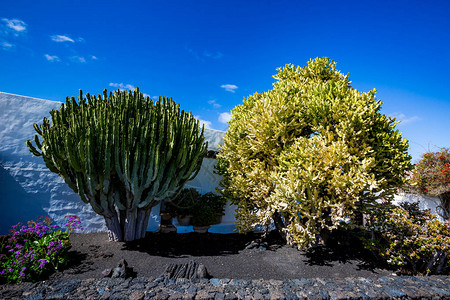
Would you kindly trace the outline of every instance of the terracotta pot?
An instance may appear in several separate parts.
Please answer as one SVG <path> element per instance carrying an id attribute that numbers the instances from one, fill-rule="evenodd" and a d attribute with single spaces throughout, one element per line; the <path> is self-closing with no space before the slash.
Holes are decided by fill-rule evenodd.
<path id="1" fill-rule="evenodd" d="M 161 220 L 164 221 L 168 221 L 172 218 L 170 214 L 168 213 L 166 213 L 162 212 L 161 214 L 160 212 Z"/>
<path id="2" fill-rule="evenodd" d="M 160 229 L 158 230 L 162 233 L 165 233 L 176 232 L 177 230 L 175 226 L 171 225 L 161 225 L 160 223 L 159 227 Z"/>
<path id="3" fill-rule="evenodd" d="M 192 216 L 193 215 L 187 215 L 185 216 L 177 216 L 178 224 L 181 226 L 187 226 L 191 225 L 190 223 Z"/>
<path id="4" fill-rule="evenodd" d="M 217 216 L 215 224 L 219 224 L 222 223 L 222 218 L 224 214 L 225 213 L 217 213 Z"/>
<path id="5" fill-rule="evenodd" d="M 209 226 L 193 226 L 194 232 L 201 233 L 207 233 L 209 228 L 211 227 Z"/>

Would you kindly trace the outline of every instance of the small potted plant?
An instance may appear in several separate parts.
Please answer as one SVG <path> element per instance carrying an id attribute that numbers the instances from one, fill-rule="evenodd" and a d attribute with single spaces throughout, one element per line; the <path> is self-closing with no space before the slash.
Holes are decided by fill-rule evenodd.
<path id="1" fill-rule="evenodd" d="M 216 194 L 212 192 L 209 192 L 203 195 L 202 196 L 202 201 L 203 205 L 209 206 L 215 213 L 216 215 L 216 219 L 214 223 L 212 224 L 220 224 L 222 219 L 222 217 L 224 214 L 224 208 L 226 204 L 226 200 L 223 196 Z"/>
<path id="2" fill-rule="evenodd" d="M 210 227 L 210 225 L 214 224 L 215 223 L 217 219 L 217 215 L 216 213 L 211 207 L 207 206 L 196 206 L 197 209 L 195 211 L 191 220 L 191 222 L 193 226 L 194 232 L 201 233 L 206 233 Z"/>
<path id="3" fill-rule="evenodd" d="M 186 226 L 190 225 L 190 221 L 192 217 L 192 212 L 196 204 L 199 200 L 201 196 L 197 190 L 193 188 L 188 188 L 182 190 L 178 196 L 171 201 L 166 203 L 166 211 L 172 216 L 177 218 L 179 225 Z"/>

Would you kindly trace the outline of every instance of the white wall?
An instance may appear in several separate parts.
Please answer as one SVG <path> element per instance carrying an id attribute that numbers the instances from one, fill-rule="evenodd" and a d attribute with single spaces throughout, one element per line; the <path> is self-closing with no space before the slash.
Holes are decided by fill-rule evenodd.
<path id="1" fill-rule="evenodd" d="M 418 202 L 419 204 L 419 208 L 423 210 L 430 210 L 430 212 L 438 216 L 439 221 L 445 221 L 442 217 L 437 214 L 437 209 L 436 209 L 440 202 L 439 198 L 437 197 L 423 196 L 414 194 L 404 193 L 403 192 L 396 195 L 395 195 L 393 203 L 397 205 L 398 205 L 403 202 L 413 203 Z"/>
<path id="2" fill-rule="evenodd" d="M 36 157 L 30 153 L 25 143 L 27 139 L 33 139 L 35 134 L 33 123 L 41 124 L 44 117 L 50 118 L 49 111 L 60 108 L 61 102 L 51 101 L 9 94 L 0 92 L 0 230 L 0 234 L 6 234 L 11 226 L 19 222 L 25 223 L 40 216 L 50 216 L 60 226 L 64 225 L 64 216 L 71 214 L 79 215 L 86 232 L 105 231 L 104 219 L 92 211 L 90 205 L 83 203 L 79 198 L 63 181 L 59 176 L 49 171 L 45 165 L 41 157 Z M 214 159 L 205 159 L 202 167 L 197 177 L 187 185 L 198 188 L 202 194 L 214 190 L 221 178 L 213 173 Z M 205 137 L 209 143 L 209 149 L 217 150 L 225 132 L 214 130 L 205 130 Z M 149 223 L 148 230 L 154 231 L 158 229 L 159 219 L 159 205 L 153 208 Z M 225 225 L 217 226 L 215 230 L 222 232 L 230 232 L 235 227 L 230 225 L 235 218 L 231 215 L 227 215 L 224 219 Z M 227 207 L 227 212 L 232 214 L 233 208 Z M 185 227 L 185 231 L 191 230 Z"/>

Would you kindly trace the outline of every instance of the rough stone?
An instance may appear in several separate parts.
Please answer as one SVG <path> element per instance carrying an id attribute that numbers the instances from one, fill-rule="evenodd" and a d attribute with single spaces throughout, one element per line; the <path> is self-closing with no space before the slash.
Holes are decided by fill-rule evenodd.
<path id="1" fill-rule="evenodd" d="M 172 263 L 167 266 L 162 276 L 163 277 L 169 279 L 173 279 L 175 280 L 180 278 L 193 279 L 204 279 L 209 277 L 208 273 L 205 266 L 203 264 L 192 261 L 188 262 L 190 263 L 178 264 Z"/>

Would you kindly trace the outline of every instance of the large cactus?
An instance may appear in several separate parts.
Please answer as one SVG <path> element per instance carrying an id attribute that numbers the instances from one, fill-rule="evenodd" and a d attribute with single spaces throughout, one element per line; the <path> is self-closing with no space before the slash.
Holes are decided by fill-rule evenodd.
<path id="1" fill-rule="evenodd" d="M 80 195 L 81 200 L 90 204 L 95 212 L 104 216 L 111 241 L 129 241 L 144 237 L 151 209 L 156 204 L 177 194 L 187 181 L 195 177 L 198 172 L 207 149 L 203 134 L 198 122 L 191 114 L 180 110 L 179 105 L 170 99 L 164 97 L 154 102 L 137 90 L 132 92 L 118 90 L 108 95 L 105 89 L 102 95 L 94 96 L 87 94 L 85 99 L 80 89 L 78 101 L 68 97 L 60 109 L 50 111 L 52 123 L 46 117 L 41 125 L 33 124 L 37 134 L 34 139 L 36 147 L 27 139 L 27 146 L 35 156 L 42 156 L 48 168 L 62 177 L 71 189 Z M 43 139 L 41 144 L 39 136 Z"/>

